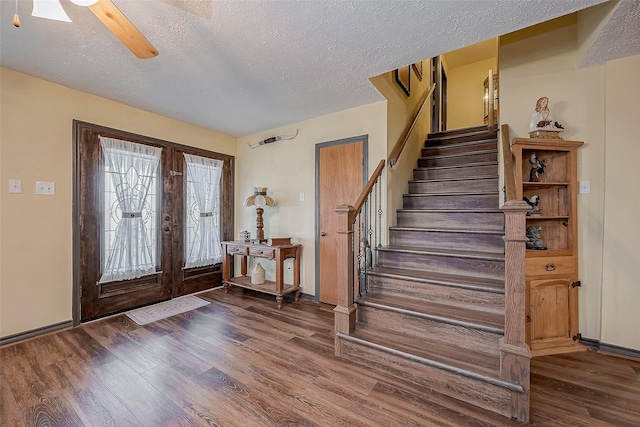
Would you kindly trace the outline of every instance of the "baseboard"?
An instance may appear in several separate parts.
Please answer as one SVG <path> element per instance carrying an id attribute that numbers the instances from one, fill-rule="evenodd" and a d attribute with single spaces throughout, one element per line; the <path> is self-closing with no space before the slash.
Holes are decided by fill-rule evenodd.
<path id="1" fill-rule="evenodd" d="M 603 343 L 598 340 L 594 339 L 586 338 L 580 338 L 580 343 L 590 348 L 600 352 L 605 353 L 626 357 L 640 360 L 640 350 L 631 349 L 611 344 Z"/>
<path id="2" fill-rule="evenodd" d="M 58 331 L 63 329 L 70 328 L 74 325 L 71 319 L 67 321 L 61 322 L 31 330 L 3 337 L 0 337 L 0 346 L 2 346 L 24 340 L 45 334 Z"/>

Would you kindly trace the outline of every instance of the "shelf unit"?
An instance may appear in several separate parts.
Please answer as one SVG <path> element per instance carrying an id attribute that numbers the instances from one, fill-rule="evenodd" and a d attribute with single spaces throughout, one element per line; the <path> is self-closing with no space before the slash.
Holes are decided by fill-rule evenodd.
<path id="1" fill-rule="evenodd" d="M 539 198 L 540 215 L 526 217 L 526 227 L 539 226 L 542 243 L 546 249 L 526 249 L 525 260 L 527 341 L 533 356 L 570 352 L 584 349 L 579 343 L 578 300 L 578 289 L 580 285 L 578 278 L 577 191 L 577 148 L 584 144 L 580 141 L 567 141 L 560 139 L 515 138 L 510 146 L 513 154 L 518 197 L 530 199 L 536 194 Z M 545 165 L 544 171 L 538 175 L 539 182 L 530 182 L 531 165 L 529 161 L 532 154 L 543 161 Z"/>

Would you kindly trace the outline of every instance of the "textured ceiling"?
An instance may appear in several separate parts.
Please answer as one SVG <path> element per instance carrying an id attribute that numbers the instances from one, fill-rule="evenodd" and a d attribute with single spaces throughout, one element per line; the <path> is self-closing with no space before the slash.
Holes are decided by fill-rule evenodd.
<path id="1" fill-rule="evenodd" d="M 138 60 L 106 29 L 88 9 L 60 0 L 73 23 L 59 22 L 31 17 L 31 0 L 19 0 L 21 28 L 11 26 L 15 1 L 1 0 L 0 5 L 0 65 L 14 70 L 169 117 L 236 136 L 242 136 L 383 99 L 367 79 L 401 66 L 463 47 L 597 4 L 604 0 L 472 0 L 376 1 L 318 0 L 304 1 L 112 0 L 161 53 L 157 58 Z"/>

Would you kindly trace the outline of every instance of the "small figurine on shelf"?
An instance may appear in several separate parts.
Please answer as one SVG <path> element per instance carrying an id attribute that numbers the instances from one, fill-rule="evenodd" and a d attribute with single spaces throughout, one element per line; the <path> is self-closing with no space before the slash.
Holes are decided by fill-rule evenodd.
<path id="1" fill-rule="evenodd" d="M 528 238 L 528 242 L 526 244 L 526 249 L 539 250 L 546 250 L 547 248 L 543 243 L 540 236 L 541 232 L 541 226 L 529 226 L 526 230 L 526 237 Z"/>
<path id="2" fill-rule="evenodd" d="M 540 216 L 541 212 L 539 206 L 538 207 L 539 201 L 540 199 L 538 195 L 533 195 L 530 199 L 526 197 L 522 197 L 524 201 L 531 206 L 531 209 L 527 212 L 526 216 Z"/>
<path id="3" fill-rule="evenodd" d="M 532 152 L 529 158 L 529 162 L 531 165 L 529 182 L 540 182 L 539 175 L 544 173 L 544 169 L 546 166 L 546 162 L 542 159 L 538 158 L 535 152 Z"/>
<path id="4" fill-rule="evenodd" d="M 536 106 L 531 118 L 529 126 L 530 127 L 530 131 L 545 130 L 559 131 L 564 130 L 564 126 L 554 120 L 548 107 L 549 97 L 540 97 L 536 103 Z"/>

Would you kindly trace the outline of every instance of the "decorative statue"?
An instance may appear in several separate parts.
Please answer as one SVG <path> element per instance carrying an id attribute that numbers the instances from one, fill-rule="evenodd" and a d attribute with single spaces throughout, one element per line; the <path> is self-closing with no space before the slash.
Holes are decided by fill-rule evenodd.
<path id="1" fill-rule="evenodd" d="M 559 131 L 564 129 L 563 125 L 554 120 L 551 115 L 548 105 L 549 97 L 542 97 L 537 100 L 536 106 L 531 118 L 529 126 L 531 131 L 544 130 L 550 130 Z"/>
<path id="2" fill-rule="evenodd" d="M 533 195 L 529 200 L 527 197 L 523 197 L 524 201 L 531 206 L 531 209 L 527 212 L 526 216 L 540 216 L 541 213 L 538 205 L 539 203 L 539 199 L 540 199 L 538 195 Z"/>
<path id="3" fill-rule="evenodd" d="M 529 182 L 540 182 L 539 175 L 544 173 L 544 168 L 546 167 L 546 163 L 543 159 L 538 158 L 535 152 L 532 152 L 529 158 L 529 162 L 531 165 Z"/>
<path id="4" fill-rule="evenodd" d="M 528 242 L 526 244 L 526 249 L 541 250 L 546 250 L 548 247 L 544 246 L 540 236 L 541 230 L 541 226 L 529 226 L 526 230 L 526 237 L 528 238 Z"/>

